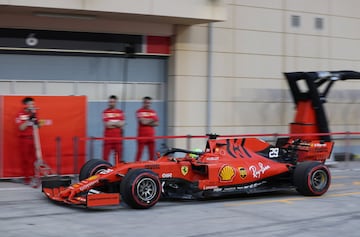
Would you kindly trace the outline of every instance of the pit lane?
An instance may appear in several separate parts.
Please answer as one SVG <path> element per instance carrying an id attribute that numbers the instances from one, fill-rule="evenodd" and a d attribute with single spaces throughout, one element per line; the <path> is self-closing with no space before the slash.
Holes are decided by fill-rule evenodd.
<path id="1" fill-rule="evenodd" d="M 360 221 L 360 162 L 354 162 L 350 165 L 331 168 L 332 176 L 332 183 L 330 189 L 323 197 L 305 197 L 293 192 L 280 192 L 276 193 L 216 199 L 201 201 L 162 201 L 150 210 L 133 210 L 124 206 L 90 209 L 57 205 L 49 201 L 41 194 L 40 189 L 35 189 L 12 182 L 0 182 L 0 228 L 2 237 L 19 236 L 122 236 L 169 236 L 173 237 L 180 236 L 194 237 L 211 236 L 320 236 L 359 236 L 358 225 Z"/>

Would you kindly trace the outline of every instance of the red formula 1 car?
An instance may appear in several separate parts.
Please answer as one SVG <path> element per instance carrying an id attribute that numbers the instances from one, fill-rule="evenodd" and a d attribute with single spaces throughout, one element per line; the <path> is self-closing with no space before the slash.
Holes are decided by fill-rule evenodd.
<path id="1" fill-rule="evenodd" d="M 287 73 L 285 75 L 289 83 L 297 109 L 295 120 L 290 126 L 291 133 L 299 134 L 322 133 L 321 135 L 295 136 L 279 139 L 274 146 L 258 138 L 223 138 L 210 134 L 203 153 L 175 148 L 169 150 L 155 161 L 128 163 L 121 163 L 115 166 L 102 160 L 89 160 L 81 169 L 79 176 L 80 183 L 71 184 L 70 179 L 60 178 L 42 181 L 42 190 L 49 199 L 60 202 L 78 205 L 93 206 L 114 205 L 124 202 L 133 208 L 147 209 L 156 204 L 161 197 L 168 198 L 203 198 L 240 193 L 251 193 L 295 189 L 300 193 L 304 195 L 318 196 L 324 194 L 329 188 L 331 177 L 329 170 L 323 163 L 330 156 L 333 146 L 330 135 L 323 134 L 329 132 L 323 107 L 324 99 L 334 81 L 340 79 L 360 78 L 359 73 L 348 71 L 336 71 L 338 72 L 319 73 L 315 72 Z M 302 92 L 296 82 L 304 79 L 308 89 Z M 325 84 L 329 82 L 323 93 L 319 92 L 319 87 Z"/>

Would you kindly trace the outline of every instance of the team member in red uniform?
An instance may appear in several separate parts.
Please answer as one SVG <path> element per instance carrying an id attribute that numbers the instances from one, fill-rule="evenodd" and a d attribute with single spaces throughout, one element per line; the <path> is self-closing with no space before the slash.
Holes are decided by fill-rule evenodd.
<path id="1" fill-rule="evenodd" d="M 104 135 L 105 138 L 119 138 L 123 136 L 122 130 L 125 123 L 125 116 L 122 110 L 116 108 L 116 106 L 118 99 L 116 95 L 110 95 L 108 103 L 108 108 L 103 111 Z M 116 158 L 118 163 L 122 161 L 122 140 L 109 140 L 105 139 L 103 146 L 103 159 L 109 162 L 109 156 L 111 151 L 113 150 Z"/>
<path id="2" fill-rule="evenodd" d="M 155 136 L 155 127 L 159 125 L 159 120 L 156 111 L 150 108 L 152 98 L 147 96 L 143 98 L 143 107 L 138 110 L 137 109 L 136 116 L 138 120 L 138 136 L 141 137 L 149 137 L 149 139 L 140 139 L 136 142 L 138 142 L 138 147 L 136 156 L 135 160 L 140 162 L 144 146 L 146 145 L 148 146 L 149 154 L 149 160 L 154 160 L 155 150 L 155 140 L 156 139 L 150 138 Z"/>
<path id="3" fill-rule="evenodd" d="M 19 149 L 21 157 L 22 170 L 24 177 L 24 184 L 30 184 L 31 179 L 34 175 L 34 163 L 36 159 L 35 147 L 33 133 L 33 125 L 38 126 L 38 121 L 36 115 L 36 111 L 34 99 L 30 97 L 25 97 L 22 101 L 25 107 L 17 114 L 16 121 L 19 131 Z"/>

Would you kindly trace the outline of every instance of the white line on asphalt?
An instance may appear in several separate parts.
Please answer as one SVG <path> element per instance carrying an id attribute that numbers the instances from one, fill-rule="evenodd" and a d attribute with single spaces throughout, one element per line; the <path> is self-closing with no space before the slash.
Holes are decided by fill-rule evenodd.
<path id="1" fill-rule="evenodd" d="M 10 188 L 0 188 L 0 192 L 3 191 L 11 191 L 26 190 L 30 191 L 35 190 L 31 188 L 31 189 L 28 187 L 14 187 Z"/>

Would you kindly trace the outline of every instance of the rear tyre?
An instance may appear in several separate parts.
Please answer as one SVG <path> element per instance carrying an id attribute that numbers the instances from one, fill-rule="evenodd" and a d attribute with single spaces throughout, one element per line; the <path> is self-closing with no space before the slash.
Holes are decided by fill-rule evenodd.
<path id="1" fill-rule="evenodd" d="M 330 185 L 331 181 L 331 177 L 329 169 L 323 164 L 318 162 L 305 162 L 298 164 L 295 170 L 294 175 L 294 184 L 296 187 L 298 192 L 303 195 L 308 196 L 320 196 L 324 194 L 328 189 Z"/>
<path id="2" fill-rule="evenodd" d="M 88 161 L 82 166 L 82 167 L 79 174 L 79 180 L 81 181 L 99 173 L 106 170 L 111 167 L 112 167 L 112 164 L 106 161 L 98 159 L 92 159 Z"/>
<path id="3" fill-rule="evenodd" d="M 158 176 L 153 172 L 149 170 L 143 169 L 134 169 L 129 171 L 121 182 L 120 189 L 120 193 L 123 201 L 128 205 L 133 208 L 138 209 L 146 209 L 151 207 L 155 205 L 158 201 L 161 195 L 161 191 L 162 187 Z"/>

